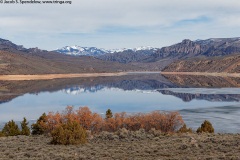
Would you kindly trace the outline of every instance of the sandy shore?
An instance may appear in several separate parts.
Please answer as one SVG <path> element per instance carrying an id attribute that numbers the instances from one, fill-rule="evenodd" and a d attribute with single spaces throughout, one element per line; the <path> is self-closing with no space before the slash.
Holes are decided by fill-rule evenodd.
<path id="1" fill-rule="evenodd" d="M 194 75 L 207 76 L 211 76 L 226 77 L 240 77 L 240 73 L 223 73 L 225 72 L 221 73 L 216 73 L 212 72 L 214 73 L 206 72 L 161 72 L 161 74 L 165 75 L 163 74 L 178 75 Z"/>
<path id="2" fill-rule="evenodd" d="M 47 80 L 51 79 L 66 78 L 73 78 L 90 77 L 101 77 L 118 76 L 122 76 L 127 74 L 127 72 L 121 72 L 117 73 L 89 73 L 71 74 L 53 74 L 35 75 L 0 75 L 0 80 L 8 81 L 12 81 L 31 80 Z"/>
<path id="3" fill-rule="evenodd" d="M 88 73 L 70 74 L 51 74 L 33 75 L 0 75 L 0 80 L 5 81 L 12 81 L 39 80 L 59 79 L 62 78 L 72 78 L 91 77 L 104 77 L 117 76 L 121 76 L 131 74 L 147 74 L 152 73 L 157 74 L 157 73 L 161 74 L 178 75 L 192 75 L 209 76 L 228 77 L 240 77 L 240 73 L 218 73 L 200 72 L 150 72 L 144 71 L 146 72 L 127 72 L 109 73 Z"/>

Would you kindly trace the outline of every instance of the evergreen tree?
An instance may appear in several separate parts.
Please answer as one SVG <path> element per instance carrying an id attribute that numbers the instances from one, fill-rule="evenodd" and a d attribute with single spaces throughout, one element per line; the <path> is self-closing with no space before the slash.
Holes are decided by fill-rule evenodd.
<path id="1" fill-rule="evenodd" d="M 186 124 L 185 124 L 176 132 L 179 133 L 192 133 L 193 132 L 191 128 L 187 128 Z"/>
<path id="2" fill-rule="evenodd" d="M 7 123 L 5 125 L 2 131 L 2 133 L 6 136 L 13 136 L 20 135 L 20 131 L 17 124 L 12 120 Z"/>
<path id="3" fill-rule="evenodd" d="M 112 111 L 109 109 L 106 111 L 106 119 L 114 117 L 113 116 Z"/>
<path id="4" fill-rule="evenodd" d="M 209 121 L 205 120 L 201 125 L 202 126 L 198 128 L 196 132 L 199 133 L 204 133 L 202 132 L 209 133 L 214 133 L 214 129 L 212 125 Z"/>
<path id="5" fill-rule="evenodd" d="M 39 118 L 36 123 L 35 123 L 31 125 L 32 130 L 32 134 L 35 135 L 39 135 L 44 134 L 45 130 L 44 126 L 43 125 L 45 122 L 46 124 L 46 119 L 47 117 L 45 113 L 43 113 Z"/>
<path id="6" fill-rule="evenodd" d="M 51 133 L 52 138 L 53 138 L 51 142 L 53 144 L 73 145 L 76 144 L 83 144 L 87 142 L 87 135 L 86 131 L 78 122 L 74 121 L 69 121 L 56 127 Z"/>
<path id="7" fill-rule="evenodd" d="M 24 117 L 23 121 L 21 123 L 21 129 L 22 127 L 21 135 L 25 135 L 28 136 L 30 135 L 30 128 L 28 126 L 29 123 L 27 121 L 25 117 Z"/>

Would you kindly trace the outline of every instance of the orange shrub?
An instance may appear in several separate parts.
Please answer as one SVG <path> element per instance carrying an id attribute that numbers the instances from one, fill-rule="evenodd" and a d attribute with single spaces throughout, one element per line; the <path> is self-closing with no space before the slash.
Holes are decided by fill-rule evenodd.
<path id="1" fill-rule="evenodd" d="M 49 132 L 53 130 L 53 129 L 57 127 L 61 124 L 63 124 L 64 121 L 62 116 L 59 112 L 53 113 L 54 112 L 50 112 L 47 114 L 46 123 L 41 125 L 45 125 L 45 127 L 48 133 Z"/>
<path id="2" fill-rule="evenodd" d="M 122 122 L 121 126 L 117 126 L 114 128 L 123 128 L 123 127 L 129 130 L 135 131 L 140 129 L 142 128 L 148 131 L 155 127 L 156 130 L 160 130 L 163 132 L 173 132 L 181 126 L 182 126 L 184 122 L 183 122 L 182 118 L 178 112 L 161 113 L 160 111 L 152 111 L 154 112 L 144 114 L 142 113 L 137 113 L 139 114 L 125 116 Z"/>
<path id="3" fill-rule="evenodd" d="M 133 115 L 129 115 L 125 118 L 124 125 L 126 129 L 134 131 L 139 130 L 141 128 L 145 128 L 144 121 L 144 115 L 140 113 Z"/>
<path id="4" fill-rule="evenodd" d="M 67 122 L 76 122 L 80 124 L 83 129 L 89 130 L 93 133 L 98 133 L 102 131 L 114 132 L 122 128 L 125 128 L 129 130 L 134 131 L 138 130 L 142 128 L 148 131 L 154 128 L 163 132 L 173 132 L 175 131 L 184 124 L 182 118 L 178 112 L 166 112 L 154 111 L 150 113 L 126 114 L 125 112 L 119 113 L 114 114 L 114 116 L 110 118 L 103 118 L 100 114 L 94 113 L 87 107 L 79 107 L 79 109 L 75 110 L 70 105 L 61 114 L 58 112 L 55 113 L 51 112 L 47 115 L 47 120 L 46 125 L 49 132 L 50 132 L 55 128 Z"/>
<path id="5" fill-rule="evenodd" d="M 100 115 L 96 113 L 92 113 L 88 107 L 79 107 L 78 111 L 77 109 L 76 112 L 77 120 L 81 125 L 84 129 L 89 130 L 90 130 L 94 133 L 99 132 L 101 130 L 103 123 L 103 119 Z"/>

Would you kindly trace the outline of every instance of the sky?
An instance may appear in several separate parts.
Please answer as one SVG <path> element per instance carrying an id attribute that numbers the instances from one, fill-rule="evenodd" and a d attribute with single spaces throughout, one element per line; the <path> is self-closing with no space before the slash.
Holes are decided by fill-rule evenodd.
<path id="1" fill-rule="evenodd" d="M 184 39 L 188 39 L 195 40 L 199 39 L 218 38 L 240 37 L 240 0 L 147 0 L 72 0 L 72 4 L 0 4 L 0 38 L 7 39 L 17 44 L 27 47 L 37 47 L 41 49 L 52 50 L 66 46 L 78 45 L 85 47 L 95 47 L 108 49 L 125 48 L 133 48 L 141 46 L 163 47 L 180 42 Z"/>

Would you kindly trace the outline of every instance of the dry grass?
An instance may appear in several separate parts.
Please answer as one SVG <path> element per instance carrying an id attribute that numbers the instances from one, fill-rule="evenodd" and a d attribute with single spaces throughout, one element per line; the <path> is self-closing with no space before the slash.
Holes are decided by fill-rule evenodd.
<path id="1" fill-rule="evenodd" d="M 155 130 L 151 130 L 149 134 L 142 130 L 133 132 L 122 129 L 114 133 L 103 132 L 97 136 L 91 138 L 87 144 L 75 146 L 73 145 L 68 146 L 60 145 L 52 145 L 49 143 L 52 139 L 42 136 L 32 136 L 28 137 L 24 136 L 8 137 L 0 138 L 0 159 L 42 159 L 46 160 L 49 159 L 53 160 L 72 159 L 101 159 L 105 160 L 116 159 L 182 159 L 224 159 L 228 160 L 231 159 L 240 160 L 240 134 L 181 134 L 165 135 Z"/>

